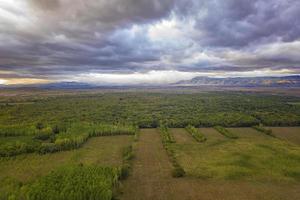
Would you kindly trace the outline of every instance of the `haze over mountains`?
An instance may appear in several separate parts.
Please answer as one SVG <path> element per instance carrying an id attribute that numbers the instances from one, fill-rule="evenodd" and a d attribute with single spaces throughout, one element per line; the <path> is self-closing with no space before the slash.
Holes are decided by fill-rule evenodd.
<path id="1" fill-rule="evenodd" d="M 150 87 L 154 86 L 159 87 L 180 87 L 182 86 L 187 87 L 191 86 L 192 87 L 210 86 L 217 87 L 300 87 L 300 76 L 299 75 L 295 76 L 275 77 L 248 77 L 222 78 L 200 77 L 196 77 L 189 80 L 183 80 L 175 83 L 169 84 L 135 84 L 127 85 L 105 84 L 97 84 L 81 82 L 76 82 L 72 81 L 68 82 L 56 82 L 44 84 L 24 85 L 12 85 L 10 86 L 0 85 L 0 87 L 4 88 L 25 87 L 31 87 L 43 89 L 91 89 L 103 87 L 106 88 L 120 88 L 124 87 L 128 88 L 145 87 Z"/>

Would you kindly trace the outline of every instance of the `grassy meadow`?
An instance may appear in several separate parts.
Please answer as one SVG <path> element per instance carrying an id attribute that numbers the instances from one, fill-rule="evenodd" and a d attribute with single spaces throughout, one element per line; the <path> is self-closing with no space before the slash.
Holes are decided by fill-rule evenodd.
<path id="1" fill-rule="evenodd" d="M 233 180 L 267 181 L 273 181 L 277 182 L 284 181 L 291 181 L 296 182 L 300 181 L 300 147 L 286 142 L 279 139 L 267 136 L 251 128 L 230 128 L 229 131 L 238 136 L 238 139 L 233 140 L 223 135 L 212 129 L 201 129 L 201 132 L 206 133 L 207 141 L 201 144 L 193 143 L 178 144 L 176 143 L 172 144 L 172 148 L 176 153 L 177 160 L 183 167 L 188 175 L 198 177 L 202 179 Z M 189 134 L 187 133 L 181 132 L 181 134 Z"/>

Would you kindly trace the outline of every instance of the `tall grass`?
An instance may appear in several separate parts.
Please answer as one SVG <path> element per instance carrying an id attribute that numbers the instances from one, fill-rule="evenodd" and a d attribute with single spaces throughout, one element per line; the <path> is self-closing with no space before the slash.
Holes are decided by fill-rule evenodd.
<path id="1" fill-rule="evenodd" d="M 120 174 L 119 169 L 115 168 L 108 167 L 90 166 L 70 166 L 68 167 L 64 167 L 52 172 L 48 175 L 41 178 L 30 185 L 25 189 L 25 193 L 24 197 L 29 200 L 40 200 L 47 199 L 64 200 L 68 199 L 73 200 L 87 200 L 85 199 L 94 200 L 111 200 L 113 197 L 113 188 L 117 185 Z"/>
<path id="2" fill-rule="evenodd" d="M 96 136 L 105 136 L 122 135 L 135 135 L 135 134 L 138 130 L 138 128 L 134 126 L 121 125 L 117 125 L 99 124 L 95 124 L 91 126 L 91 129 L 89 133 L 89 136 L 93 137 Z"/>
<path id="3" fill-rule="evenodd" d="M 25 125 L 0 125 L 0 136 L 2 137 L 6 137 L 11 136 L 9 137 L 16 136 L 31 136 L 35 135 L 37 130 L 36 130 L 35 126 Z"/>
<path id="4" fill-rule="evenodd" d="M 15 141 L 11 141 L 5 142 L 3 141 L 0 145 L 0 157 L 7 157 L 14 156 L 25 153 L 31 153 L 37 151 L 39 151 L 38 150 L 40 146 L 40 142 L 29 139 L 23 139 L 15 138 Z"/>
<path id="5" fill-rule="evenodd" d="M 196 141 L 201 142 L 205 142 L 207 139 L 203 133 L 202 133 L 196 128 L 193 126 L 189 125 L 184 129 L 188 130 L 186 131 L 189 132 Z"/>
<path id="6" fill-rule="evenodd" d="M 223 127 L 219 126 L 216 126 L 214 127 L 215 129 L 216 130 L 223 135 L 228 138 L 233 139 L 238 139 L 238 136 L 235 135 L 227 129 Z"/>

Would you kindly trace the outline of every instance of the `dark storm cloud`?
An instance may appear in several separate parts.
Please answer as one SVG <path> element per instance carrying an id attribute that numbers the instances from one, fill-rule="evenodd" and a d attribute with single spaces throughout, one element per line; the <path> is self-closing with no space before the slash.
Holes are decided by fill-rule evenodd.
<path id="1" fill-rule="evenodd" d="M 225 0 L 205 1 L 201 0 L 187 3 L 183 3 L 177 8 L 178 12 L 183 14 L 184 16 L 189 15 L 195 19 L 196 23 L 196 28 L 204 33 L 204 39 L 200 39 L 203 44 L 209 45 L 222 46 L 241 47 L 246 46 L 252 43 L 273 41 L 279 38 L 287 42 L 299 39 L 300 33 L 300 27 L 299 23 L 300 13 L 300 2 L 296 0 Z"/>
<path id="2" fill-rule="evenodd" d="M 191 72 L 205 72 L 224 71 L 233 72 L 258 70 L 266 68 L 277 70 L 290 69 L 292 73 L 299 73 L 300 59 L 300 2 L 296 0 L 216 0 L 212 1 L 200 0 L 96 0 L 8 0 L 0 4 L 0 77 L 28 77 L 57 79 L 62 76 L 68 76 L 85 73 L 124 73 L 145 72 L 153 70 L 173 70 Z"/>

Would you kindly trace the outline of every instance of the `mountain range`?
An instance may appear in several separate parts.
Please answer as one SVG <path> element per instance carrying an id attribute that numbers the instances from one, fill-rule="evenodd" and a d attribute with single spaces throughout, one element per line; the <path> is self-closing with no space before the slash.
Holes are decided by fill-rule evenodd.
<path id="1" fill-rule="evenodd" d="M 248 77 L 226 78 L 197 77 L 189 80 L 183 80 L 172 84 L 164 85 L 154 85 L 156 87 L 177 87 L 185 86 L 183 87 L 193 86 L 193 87 L 197 86 L 201 87 L 202 86 L 227 87 L 300 87 L 300 75 L 294 75 L 296 76 L 273 77 Z M 106 84 L 107 85 L 96 84 L 80 82 L 55 82 L 53 83 L 42 84 L 28 85 L 0 85 L 0 88 L 29 88 L 52 89 L 84 89 L 107 88 L 132 88 L 143 87 L 141 88 L 153 87 L 153 85 L 110 85 Z"/>
<path id="2" fill-rule="evenodd" d="M 179 81 L 173 85 L 180 86 L 225 86 L 246 87 L 300 87 L 300 76 L 287 76 L 283 77 L 248 77 L 226 78 L 220 78 L 200 77 L 196 77 L 190 80 Z"/>

